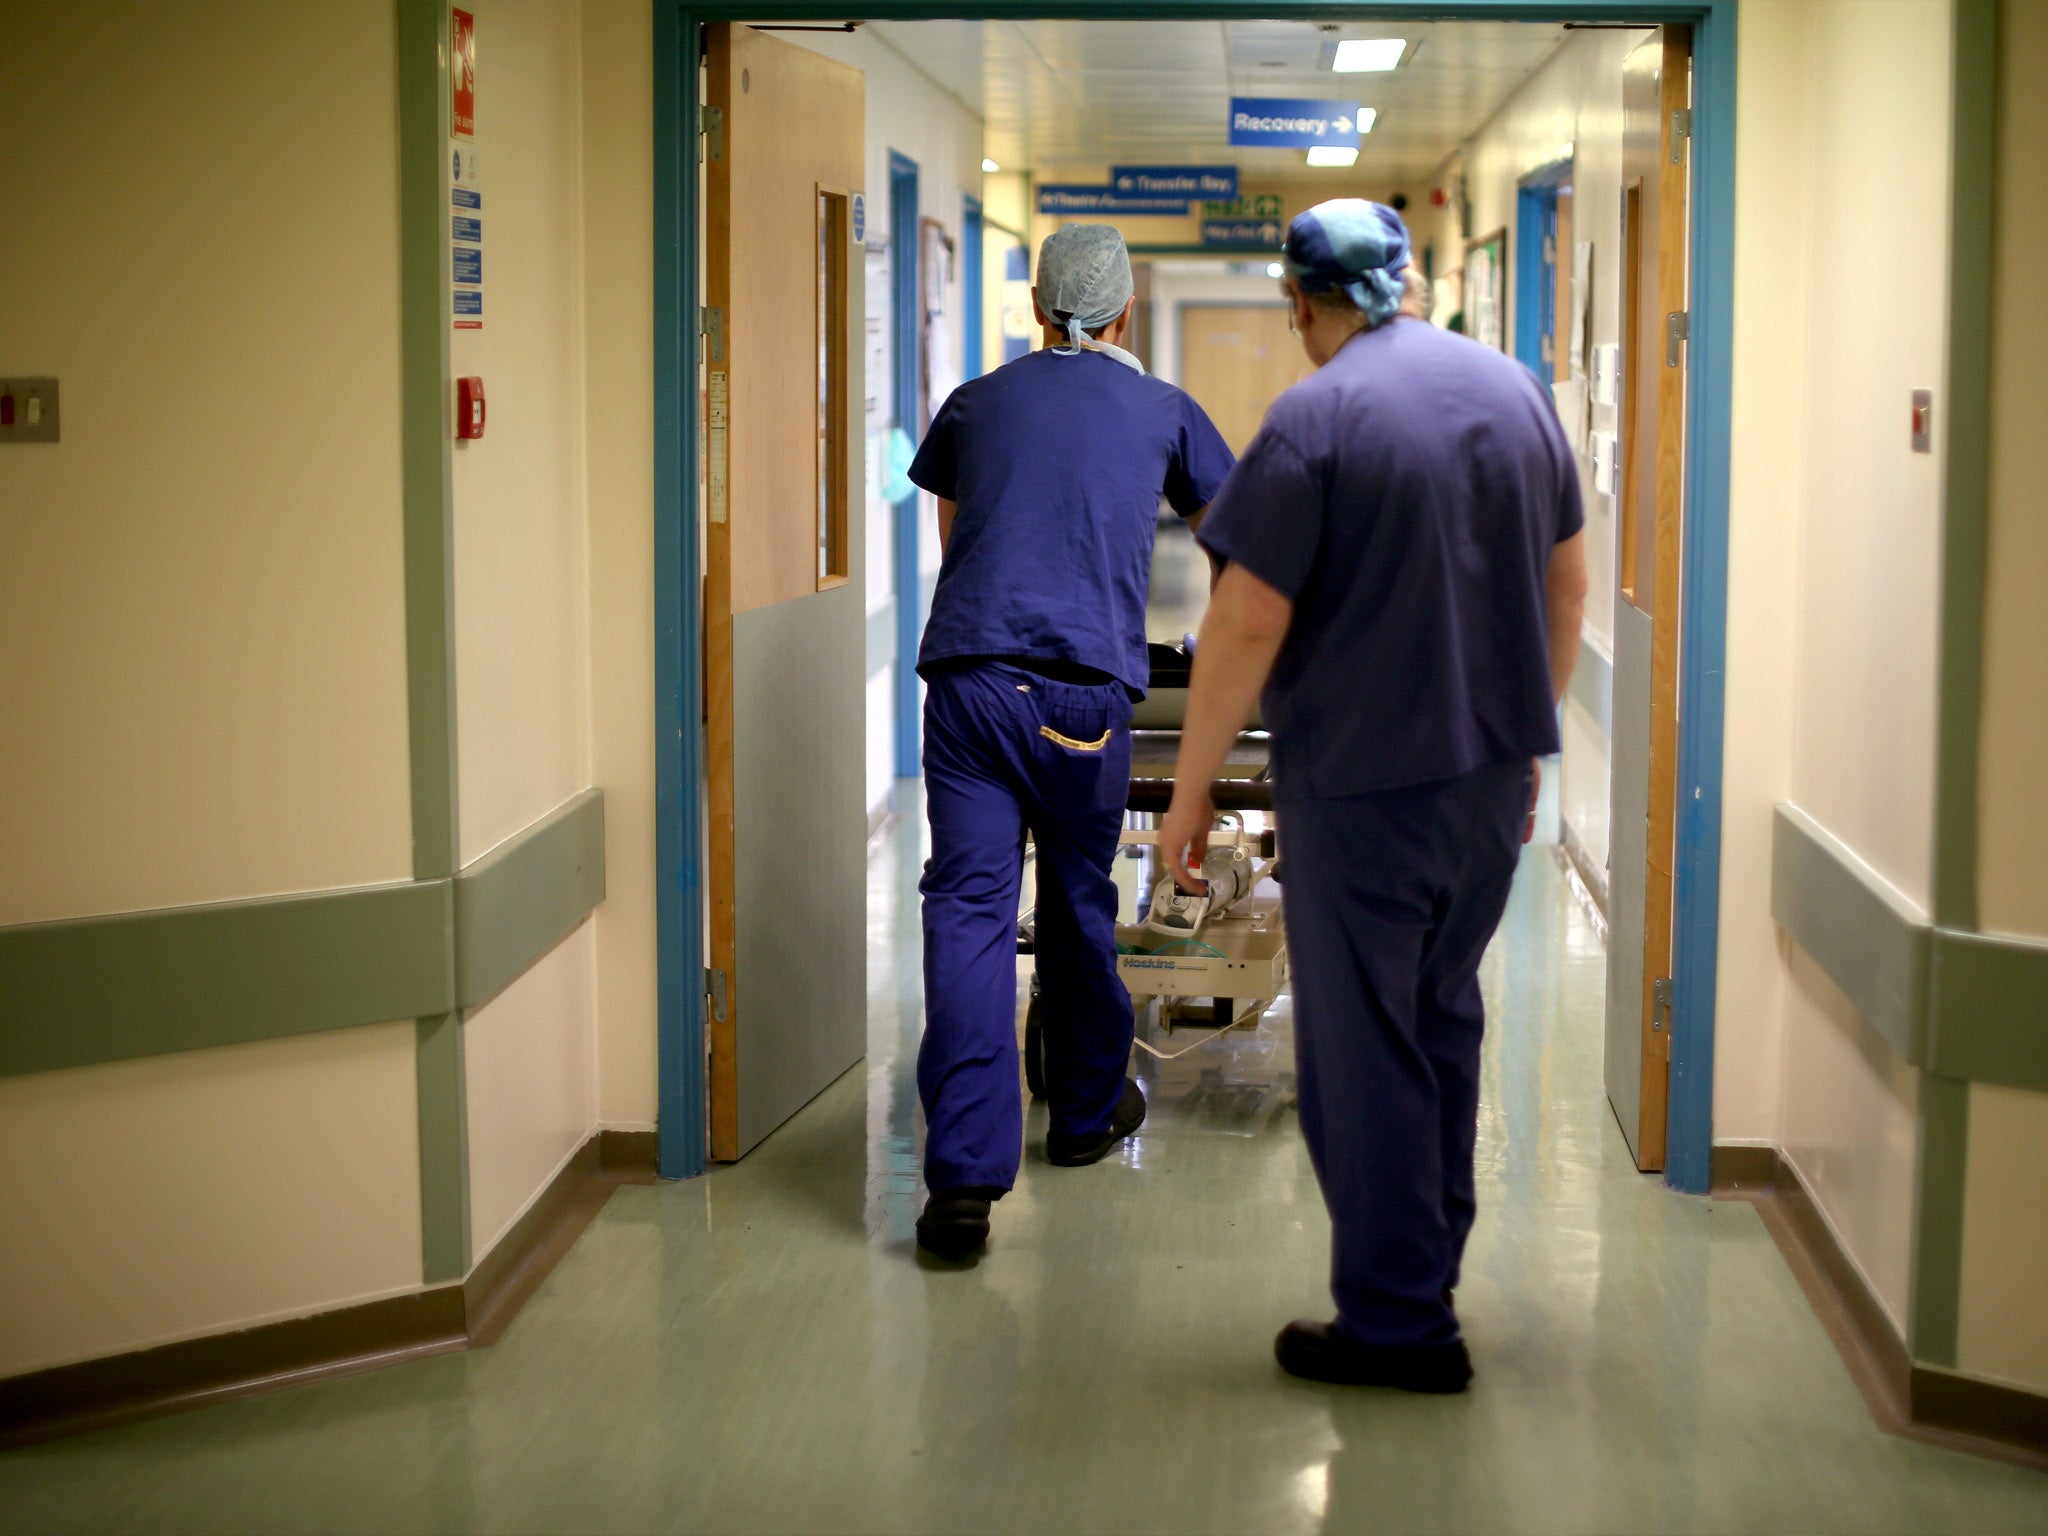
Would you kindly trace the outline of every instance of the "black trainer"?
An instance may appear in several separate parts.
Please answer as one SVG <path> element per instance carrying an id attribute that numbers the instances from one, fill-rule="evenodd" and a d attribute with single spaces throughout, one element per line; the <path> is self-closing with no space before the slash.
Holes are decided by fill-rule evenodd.
<path id="1" fill-rule="evenodd" d="M 932 1192 L 916 1225 L 918 1245 L 939 1258 L 955 1262 L 965 1259 L 985 1244 L 989 1231 L 989 1213 L 992 1202 L 1000 1197 L 1003 1191 L 984 1187 L 963 1187 Z"/>
<path id="2" fill-rule="evenodd" d="M 1046 1145 L 1048 1161 L 1057 1166 L 1076 1167 L 1092 1164 L 1102 1159 L 1122 1140 L 1137 1130 L 1146 1118 L 1147 1106 L 1143 1094 L 1135 1082 L 1127 1078 L 1122 1085 L 1118 1103 L 1107 1131 L 1091 1136 L 1077 1136 L 1048 1130 Z"/>
<path id="3" fill-rule="evenodd" d="M 1473 1375 L 1467 1349 L 1462 1340 L 1439 1344 L 1372 1345 L 1353 1342 L 1335 1334 L 1331 1324 L 1297 1320 L 1281 1330 L 1275 1341 L 1275 1355 L 1281 1367 L 1294 1376 L 1330 1384 L 1379 1386 L 1420 1393 L 1449 1394 L 1465 1391 Z"/>

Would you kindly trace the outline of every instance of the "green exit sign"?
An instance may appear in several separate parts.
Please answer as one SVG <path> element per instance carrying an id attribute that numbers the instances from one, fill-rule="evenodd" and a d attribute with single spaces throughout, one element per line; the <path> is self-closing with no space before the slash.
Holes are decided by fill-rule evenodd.
<path id="1" fill-rule="evenodd" d="M 1248 194 L 1231 200 L 1208 202 L 1203 205 L 1205 217 L 1213 219 L 1277 219 L 1281 213 L 1281 199 L 1279 194 Z"/>

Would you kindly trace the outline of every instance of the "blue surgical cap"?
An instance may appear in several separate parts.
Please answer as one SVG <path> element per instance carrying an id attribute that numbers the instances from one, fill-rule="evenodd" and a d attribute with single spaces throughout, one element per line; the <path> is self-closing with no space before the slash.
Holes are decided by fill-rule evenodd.
<path id="1" fill-rule="evenodd" d="M 1039 305 L 1054 322 L 1065 329 L 1074 348 L 1085 346 L 1084 333 L 1109 325 L 1121 315 L 1134 290 L 1128 253 L 1121 232 L 1109 225 L 1078 223 L 1060 227 L 1040 245 L 1036 291 Z"/>
<path id="2" fill-rule="evenodd" d="M 1403 272 L 1409 262 L 1409 236 L 1400 218 L 1391 208 L 1361 199 L 1336 199 L 1316 205 L 1291 221 L 1283 250 L 1283 267 L 1305 293 L 1342 290 L 1376 327 L 1398 311 L 1403 295 Z"/>

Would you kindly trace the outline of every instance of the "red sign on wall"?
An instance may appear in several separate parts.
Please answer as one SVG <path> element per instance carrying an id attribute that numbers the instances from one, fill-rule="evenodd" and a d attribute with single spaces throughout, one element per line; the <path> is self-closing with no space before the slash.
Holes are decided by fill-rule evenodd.
<path id="1" fill-rule="evenodd" d="M 454 8 L 451 13 L 451 48 L 450 71 L 452 94 L 451 131 L 457 136 L 473 138 L 475 133 L 475 94 L 476 72 L 475 24 L 472 13 Z"/>

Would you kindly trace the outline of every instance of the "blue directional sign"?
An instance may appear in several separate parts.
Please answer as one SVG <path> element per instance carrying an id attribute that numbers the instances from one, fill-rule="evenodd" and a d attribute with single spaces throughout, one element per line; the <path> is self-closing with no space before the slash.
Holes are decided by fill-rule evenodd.
<path id="1" fill-rule="evenodd" d="M 1353 101 L 1265 98 L 1233 98 L 1230 105 L 1228 142 L 1234 146 L 1301 148 L 1324 146 L 1357 147 L 1359 140 L 1359 104 Z"/>
<path id="2" fill-rule="evenodd" d="M 1278 220 L 1235 219 L 1231 220 L 1204 220 L 1201 225 L 1201 243 L 1206 247 L 1217 249 L 1259 251 L 1278 251 L 1283 244 L 1283 232 Z"/>
<path id="3" fill-rule="evenodd" d="M 1238 170 L 1234 165 L 1209 166 L 1112 166 L 1109 178 L 1110 189 L 1118 196 L 1171 196 L 1197 200 L 1229 201 L 1238 195 Z"/>
<path id="4" fill-rule="evenodd" d="M 1167 215 L 1188 213 L 1191 206 L 1190 196 L 1124 196 L 1108 185 L 1048 184 L 1037 188 L 1038 213 L 1052 215 L 1109 214 Z"/>

